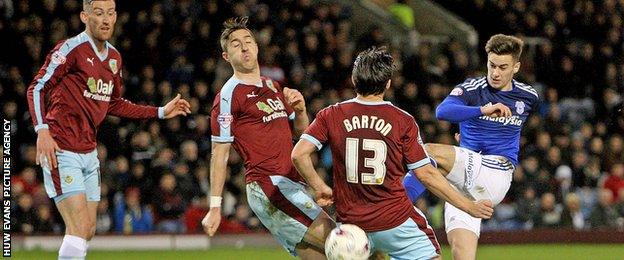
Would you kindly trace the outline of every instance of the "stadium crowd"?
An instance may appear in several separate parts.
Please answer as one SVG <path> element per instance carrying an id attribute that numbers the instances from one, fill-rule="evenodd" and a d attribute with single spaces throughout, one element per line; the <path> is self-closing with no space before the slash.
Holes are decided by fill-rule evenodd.
<path id="1" fill-rule="evenodd" d="M 218 41 L 222 23 L 227 17 L 249 15 L 260 49 L 261 73 L 303 92 L 311 118 L 325 106 L 353 97 L 350 87 L 350 68 L 355 54 L 366 47 L 386 44 L 387 37 L 379 27 L 357 39 L 352 36 L 351 10 L 334 2 L 313 3 L 309 0 L 181 1 L 132 1 L 117 1 L 118 16 L 113 43 L 124 57 L 125 97 L 137 103 L 157 105 L 179 93 L 191 103 L 193 115 L 162 121 L 128 121 L 108 116 L 98 132 L 98 152 L 101 163 L 102 199 L 98 209 L 97 233 L 202 232 L 199 222 L 208 210 L 206 196 L 209 192 L 210 131 L 209 116 L 213 97 L 230 75 L 230 68 L 221 61 L 221 52 Z M 624 89 L 624 53 L 623 36 L 624 1 L 550 0 L 520 1 L 445 1 L 441 2 L 451 10 L 464 10 L 465 19 L 478 29 L 482 40 L 496 32 L 547 38 L 549 43 L 538 45 L 535 55 L 525 55 L 519 79 L 534 86 L 541 94 L 540 110 L 526 121 L 522 139 L 521 160 L 514 175 L 514 182 L 506 200 L 495 209 L 495 217 L 483 225 L 489 230 L 564 227 L 579 229 L 624 228 L 624 117 L 618 115 Z M 36 135 L 30 122 L 26 100 L 26 88 L 56 42 L 80 33 L 84 28 L 78 16 L 82 4 L 76 0 L 0 0 L 0 35 L 8 51 L 0 52 L 0 96 L 3 118 L 11 121 L 14 141 L 12 188 L 14 232 L 28 234 L 63 233 L 63 222 L 43 189 L 41 170 L 35 163 Z M 452 39 L 443 46 L 419 45 L 416 51 L 393 50 L 399 69 L 392 81 L 392 90 L 386 98 L 412 114 L 420 124 L 425 142 L 455 143 L 456 126 L 435 119 L 435 108 L 455 86 L 467 77 L 484 75 L 484 63 L 471 59 L 467 49 L 458 41 Z M 219 232 L 263 232 L 264 228 L 245 203 L 242 159 L 233 152 L 230 156 L 223 206 L 224 218 Z M 442 222 L 441 203 L 427 194 L 418 204 L 427 210 L 432 225 L 439 228 Z M 330 180 L 331 155 L 324 149 L 315 160 L 319 172 Z"/>

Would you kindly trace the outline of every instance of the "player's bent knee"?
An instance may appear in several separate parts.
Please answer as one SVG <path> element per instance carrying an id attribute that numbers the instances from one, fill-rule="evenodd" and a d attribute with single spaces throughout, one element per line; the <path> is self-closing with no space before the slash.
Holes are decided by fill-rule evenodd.
<path id="1" fill-rule="evenodd" d="M 447 155 L 449 151 L 453 149 L 453 146 L 442 144 L 430 143 L 426 143 L 424 146 L 426 151 L 431 155 L 435 157 L 442 157 L 445 155 Z"/>

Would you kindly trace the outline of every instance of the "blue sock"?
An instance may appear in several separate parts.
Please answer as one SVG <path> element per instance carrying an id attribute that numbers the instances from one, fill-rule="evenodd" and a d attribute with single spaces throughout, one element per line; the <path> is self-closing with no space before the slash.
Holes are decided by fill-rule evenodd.
<path id="1" fill-rule="evenodd" d="M 410 170 L 406 175 L 403 181 L 403 184 L 406 190 L 408 197 L 412 202 L 413 203 L 424 193 L 426 189 L 422 183 L 417 179 L 414 173 Z"/>

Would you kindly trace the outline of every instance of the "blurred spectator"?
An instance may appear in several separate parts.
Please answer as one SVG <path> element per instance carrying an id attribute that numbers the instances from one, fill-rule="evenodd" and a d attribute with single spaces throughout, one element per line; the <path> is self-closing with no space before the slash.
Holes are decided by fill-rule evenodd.
<path id="1" fill-rule="evenodd" d="M 159 232 L 170 233 L 179 233 L 184 231 L 184 226 L 181 218 L 187 207 L 182 196 L 177 188 L 176 178 L 171 174 L 166 174 L 161 177 L 160 184 L 153 197 L 154 199 L 153 203 L 156 215 L 156 227 Z"/>
<path id="2" fill-rule="evenodd" d="M 599 192 L 598 202 L 594 208 L 589 218 L 591 227 L 592 228 L 604 229 L 615 228 L 618 226 L 617 222 L 618 214 L 613 205 L 612 206 L 613 194 L 609 190 L 601 189 Z"/>
<path id="3" fill-rule="evenodd" d="M 11 215 L 12 219 L 11 222 L 16 232 L 27 234 L 31 234 L 34 232 L 34 228 L 36 221 L 37 217 L 37 213 L 33 207 L 32 201 L 32 197 L 28 194 L 23 194 L 17 198 L 17 207 L 13 210 Z"/>
<path id="4" fill-rule="evenodd" d="M 54 223 L 51 211 L 49 205 L 42 205 L 37 208 L 37 213 L 36 211 L 37 216 L 34 220 L 34 226 L 33 224 L 34 233 L 43 234 L 59 233 L 61 231 L 59 225 Z"/>
<path id="5" fill-rule="evenodd" d="M 406 27 L 409 29 L 414 29 L 415 24 L 415 20 L 414 13 L 411 7 L 408 5 L 406 0 L 399 0 L 394 3 L 390 5 L 388 9 L 391 14 L 397 19 Z"/>
<path id="6" fill-rule="evenodd" d="M 31 167 L 27 167 L 22 170 L 22 171 L 19 176 L 15 177 L 11 180 L 13 184 L 20 183 L 25 191 L 23 192 L 33 195 L 35 190 L 40 184 L 36 178 L 36 174 L 37 176 L 35 169 Z"/>
<path id="7" fill-rule="evenodd" d="M 200 198 L 209 194 L 210 124 L 208 117 L 214 97 L 226 80 L 230 69 L 222 60 L 218 39 L 223 21 L 231 16 L 249 14 L 260 48 L 261 72 L 303 92 L 311 118 L 323 107 L 353 97 L 350 82 L 351 65 L 357 52 L 372 45 L 389 45 L 398 67 L 387 98 L 415 117 L 421 125 L 424 142 L 452 143 L 456 126 L 435 119 L 435 107 L 460 81 L 469 76 L 484 75 L 484 54 L 482 47 L 491 34 L 504 33 L 538 38 L 537 44 L 529 39 L 518 77 L 540 90 L 540 111 L 526 120 L 522 136 L 520 162 L 514 175 L 514 181 L 500 215 L 488 225 L 493 228 L 520 228 L 504 224 L 518 220 L 527 228 L 553 222 L 556 210 L 541 211 L 537 198 L 551 193 L 556 201 L 566 201 L 565 211 L 561 216 L 562 225 L 573 225 L 579 214 L 570 212 L 571 223 L 565 217 L 573 204 L 566 197 L 574 193 L 579 199 L 581 213 L 588 218 L 600 207 L 597 187 L 608 189 L 617 212 L 624 214 L 624 206 L 619 178 L 624 157 L 624 115 L 621 110 L 624 90 L 624 62 L 622 20 L 624 16 L 624 1 L 467 1 L 445 0 L 436 1 L 471 23 L 479 33 L 479 48 L 473 51 L 454 38 L 437 42 L 420 41 L 417 45 L 393 46 L 383 26 L 372 26 L 359 39 L 353 36 L 363 28 L 355 28 L 349 7 L 334 1 L 240 1 L 234 4 L 229 1 L 218 0 L 202 2 L 193 1 L 117 2 L 118 19 L 115 39 L 111 41 L 125 56 L 124 72 L 125 97 L 138 103 L 162 105 L 162 101 L 180 93 L 192 103 L 193 116 L 163 121 L 134 122 L 114 117 L 106 117 L 98 134 L 98 152 L 101 166 L 102 200 L 98 208 L 98 233 L 111 230 L 110 216 L 114 211 L 114 195 L 131 187 L 139 188 L 141 205 L 152 204 L 157 229 L 178 232 L 184 230 L 181 218 L 205 207 Z M 56 209 L 45 193 L 36 159 L 36 138 L 27 111 L 25 88 L 44 60 L 46 53 L 61 39 L 80 33 L 84 28 L 79 18 L 80 2 L 72 1 L 20 1 L 15 6 L 1 11 L 0 35 L 14 40 L 4 42 L 9 52 L 0 53 L 0 99 L 3 117 L 11 121 L 16 154 L 12 188 L 13 210 L 22 216 L 13 223 L 24 222 L 27 232 L 32 224 L 32 233 L 50 231 L 43 223 L 53 222 L 53 233 L 62 227 Z M 254 230 L 254 215 L 238 205 L 245 205 L 244 168 L 240 156 L 233 153 L 230 157 L 224 193 L 223 214 L 236 224 Z M 313 162 L 325 179 L 331 179 L 331 154 L 324 148 Z M 433 224 L 442 221 L 438 199 L 426 197 L 422 204 L 430 205 Z M 49 219 L 45 206 L 52 210 Z"/>
<path id="8" fill-rule="evenodd" d="M 548 192 L 542 195 L 541 200 L 540 206 L 540 210 L 538 214 L 534 219 L 535 227 L 542 228 L 553 228 L 558 227 L 561 223 L 561 207 L 556 201 L 555 197 L 552 193 Z"/>
<path id="9" fill-rule="evenodd" d="M 187 233 L 203 233 L 204 231 L 201 222 L 205 216 L 208 211 L 208 203 L 207 196 L 204 196 L 196 200 L 193 200 L 189 207 L 186 211 L 184 217 L 184 221 Z"/>
<path id="10" fill-rule="evenodd" d="M 529 186 L 524 190 L 523 195 L 516 203 L 517 207 L 517 217 L 519 221 L 525 229 L 531 229 L 534 225 L 534 220 L 538 217 L 540 213 L 540 209 L 539 202 L 536 197 L 535 190 Z"/>
<path id="11" fill-rule="evenodd" d="M 97 211 L 96 230 L 96 234 L 103 234 L 107 233 L 111 231 L 113 226 L 113 221 L 109 208 L 110 207 L 108 198 L 103 196 L 98 204 Z"/>
<path id="12" fill-rule="evenodd" d="M 133 234 L 148 233 L 153 231 L 153 217 L 151 211 L 148 206 L 141 206 L 140 191 L 137 187 L 130 187 L 125 191 L 125 196 L 121 193 L 116 194 L 115 199 L 115 210 L 114 214 L 115 224 L 115 231 L 124 234 Z"/>
<path id="13" fill-rule="evenodd" d="M 624 163 L 616 163 L 611 166 L 610 172 L 604 183 L 602 187 L 608 190 L 612 193 L 613 203 L 620 197 L 619 194 L 624 188 Z"/>
<path id="14" fill-rule="evenodd" d="M 585 218 L 580 209 L 580 200 L 577 195 L 573 193 L 569 193 L 565 198 L 565 207 L 562 213 L 561 226 L 563 227 L 572 228 L 580 230 L 585 228 Z"/>

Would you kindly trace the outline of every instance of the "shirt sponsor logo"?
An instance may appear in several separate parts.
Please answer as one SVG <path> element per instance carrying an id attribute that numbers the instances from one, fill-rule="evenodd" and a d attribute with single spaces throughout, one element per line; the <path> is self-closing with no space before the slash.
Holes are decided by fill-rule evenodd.
<path id="1" fill-rule="evenodd" d="M 518 126 L 522 126 L 523 122 L 523 121 L 519 116 L 515 115 L 516 116 L 506 117 L 497 117 L 495 118 L 487 116 L 482 116 L 478 119 L 494 122 L 500 123 L 505 126 L 508 125 Z"/>
<path id="2" fill-rule="evenodd" d="M 260 101 L 261 102 L 257 102 L 256 105 L 260 111 L 262 111 L 268 114 L 270 114 L 274 112 L 274 110 L 268 105 L 264 102 Z"/>
<path id="3" fill-rule="evenodd" d="M 267 123 L 268 122 L 273 120 L 277 118 L 286 117 L 288 116 L 286 112 L 284 111 L 285 107 L 283 103 L 279 98 L 280 97 L 276 97 L 276 99 L 268 99 L 267 98 L 266 103 L 262 101 L 257 102 L 256 105 L 259 110 L 264 112 L 269 115 L 263 117 L 263 122 Z"/>
<path id="4" fill-rule="evenodd" d="M 231 124 L 233 121 L 233 117 L 231 114 L 225 113 L 221 113 L 217 118 L 217 120 L 220 126 L 224 128 L 229 128 Z"/>
<path id="5" fill-rule="evenodd" d="M 454 96 L 461 96 L 463 94 L 463 90 L 460 88 L 454 88 L 450 93 L 449 95 Z"/>
<path id="6" fill-rule="evenodd" d="M 59 51 L 55 51 L 51 56 L 51 62 L 58 65 L 63 64 L 66 62 L 66 57 Z"/>
<path id="7" fill-rule="evenodd" d="M 89 77 L 87 81 L 87 86 L 88 90 L 84 90 L 83 95 L 85 97 L 100 101 L 106 101 L 106 102 L 110 101 L 110 97 L 113 91 L 114 85 L 113 81 L 111 80 L 106 84 L 101 78 L 96 81 L 93 77 Z"/>

